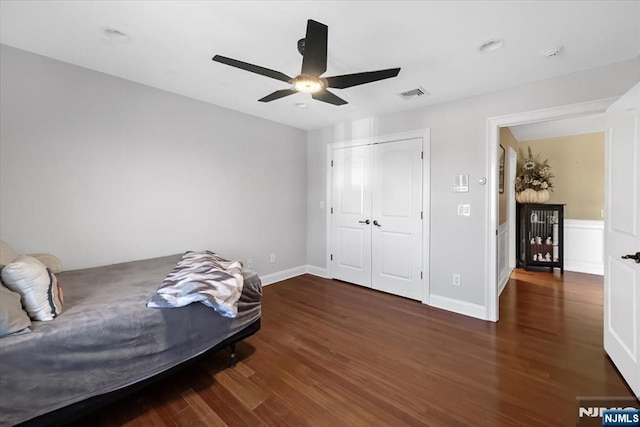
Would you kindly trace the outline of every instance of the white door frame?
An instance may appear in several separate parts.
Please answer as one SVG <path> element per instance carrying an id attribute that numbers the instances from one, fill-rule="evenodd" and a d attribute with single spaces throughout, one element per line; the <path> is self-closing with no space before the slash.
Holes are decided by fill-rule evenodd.
<path id="1" fill-rule="evenodd" d="M 332 264 L 331 260 L 332 238 L 331 228 L 332 224 L 331 205 L 333 189 L 333 170 L 331 166 L 332 153 L 334 149 L 391 142 L 401 140 L 421 138 L 423 142 L 423 193 L 422 210 L 424 214 L 422 241 L 423 251 L 422 303 L 430 305 L 430 128 L 413 131 L 372 137 L 352 140 L 335 142 L 327 144 L 327 176 L 326 187 L 327 191 L 326 228 L 326 254 L 327 276 L 333 278 Z"/>
<path id="2" fill-rule="evenodd" d="M 507 155 L 509 168 L 509 172 L 505 186 L 508 184 L 507 193 L 508 229 L 509 234 L 508 239 L 508 266 L 510 273 L 516 266 L 516 241 L 515 237 L 517 224 L 516 223 L 516 211 L 515 188 L 514 184 L 516 175 L 517 161 L 517 152 L 513 147 L 509 146 L 507 151 Z"/>
<path id="3" fill-rule="evenodd" d="M 618 97 L 603 99 L 549 108 L 487 118 L 487 141 L 486 145 L 488 186 L 486 196 L 486 203 L 488 214 L 488 220 L 485 227 L 485 238 L 487 243 L 486 262 L 486 282 L 485 296 L 486 320 L 493 321 L 498 321 L 499 305 L 497 259 L 498 204 L 498 172 L 499 128 L 503 127 L 561 119 L 603 113 Z"/>
<path id="4" fill-rule="evenodd" d="M 504 176 L 506 188 L 505 192 L 506 200 L 506 216 L 507 220 L 506 235 L 506 240 L 507 244 L 501 249 L 506 252 L 507 259 L 506 268 L 508 272 L 504 276 L 502 271 L 498 270 L 499 277 L 498 290 L 498 296 L 503 292 L 509 282 L 509 278 L 516 266 L 516 241 L 515 237 L 516 233 L 516 210 L 515 187 L 513 183 L 515 182 L 517 162 L 517 152 L 512 146 L 508 146 L 505 154 L 508 174 Z M 504 254 L 498 253 L 498 261 Z M 498 250 L 500 250 L 500 244 L 498 244 Z"/>

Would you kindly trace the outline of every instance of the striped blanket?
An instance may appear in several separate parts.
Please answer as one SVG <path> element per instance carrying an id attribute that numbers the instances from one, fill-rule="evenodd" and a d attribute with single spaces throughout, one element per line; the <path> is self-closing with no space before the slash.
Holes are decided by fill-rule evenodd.
<path id="1" fill-rule="evenodd" d="M 237 304 L 243 288 L 242 263 L 238 261 L 229 261 L 209 251 L 195 252 L 185 252 L 182 258 L 164 280 L 156 293 L 147 304 L 147 307 L 160 308 L 182 307 L 194 302 L 200 302 L 211 308 L 224 317 L 235 318 L 237 314 Z"/>

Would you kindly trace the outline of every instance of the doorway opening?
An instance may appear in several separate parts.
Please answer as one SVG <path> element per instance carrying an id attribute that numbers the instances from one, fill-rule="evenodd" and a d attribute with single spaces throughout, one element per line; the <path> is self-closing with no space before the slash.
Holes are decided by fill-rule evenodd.
<path id="1" fill-rule="evenodd" d="M 487 197 L 487 203 L 489 211 L 489 219 L 486 229 L 486 240 L 488 244 L 487 289 L 486 296 L 487 320 L 499 321 L 499 289 L 498 242 L 499 228 L 498 213 L 500 141 L 500 128 L 505 127 L 563 119 L 604 113 L 607 107 L 611 105 L 617 98 L 614 97 L 600 100 L 508 115 L 490 118 L 488 120 L 487 156 L 489 165 L 490 186 Z M 515 241 L 515 227 L 509 231 L 508 242 Z M 515 202 L 509 208 L 509 218 L 515 218 Z"/>

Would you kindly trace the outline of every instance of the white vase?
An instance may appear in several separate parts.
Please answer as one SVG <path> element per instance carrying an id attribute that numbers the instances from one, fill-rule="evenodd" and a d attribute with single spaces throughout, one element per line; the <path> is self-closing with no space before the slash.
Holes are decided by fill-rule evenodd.
<path id="1" fill-rule="evenodd" d="M 537 203 L 544 203 L 550 198 L 550 194 L 548 190 L 541 190 L 537 191 L 532 189 L 526 189 L 516 194 L 516 200 L 520 203 L 526 204 Z"/>

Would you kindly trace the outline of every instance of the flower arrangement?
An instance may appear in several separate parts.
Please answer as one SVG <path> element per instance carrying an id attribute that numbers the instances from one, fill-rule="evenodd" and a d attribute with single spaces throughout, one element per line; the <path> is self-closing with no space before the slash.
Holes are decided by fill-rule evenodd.
<path id="1" fill-rule="evenodd" d="M 524 159 L 524 163 L 520 173 L 516 178 L 515 187 L 516 193 L 520 193 L 527 189 L 531 189 L 535 191 L 546 190 L 553 190 L 554 185 L 552 179 L 554 176 L 550 171 L 550 166 L 547 159 L 541 162 L 538 157 L 533 155 L 531 147 L 528 147 L 528 158 Z"/>

